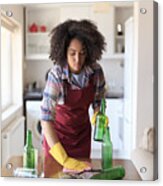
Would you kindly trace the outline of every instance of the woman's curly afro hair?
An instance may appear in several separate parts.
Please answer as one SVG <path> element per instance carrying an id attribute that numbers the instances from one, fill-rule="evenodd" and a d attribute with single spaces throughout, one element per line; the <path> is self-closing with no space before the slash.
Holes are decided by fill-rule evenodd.
<path id="1" fill-rule="evenodd" d="M 54 28 L 53 29 L 50 34 L 51 38 L 50 43 L 50 55 L 49 57 L 53 62 L 62 66 L 67 62 L 66 58 L 67 54 L 67 49 L 72 39 L 76 38 L 77 39 L 82 42 L 82 43 L 86 48 L 86 60 L 85 64 L 88 65 L 93 63 L 101 59 L 102 54 L 105 49 L 105 47 L 106 43 L 105 43 L 103 35 L 98 31 L 97 27 L 94 23 L 89 20 L 84 19 L 79 21 L 75 20 L 68 20 L 60 24 Z"/>

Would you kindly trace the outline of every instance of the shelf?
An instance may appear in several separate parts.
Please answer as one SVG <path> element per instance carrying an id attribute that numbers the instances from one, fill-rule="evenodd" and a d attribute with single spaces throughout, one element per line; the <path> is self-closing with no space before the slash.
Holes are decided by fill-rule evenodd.
<path id="1" fill-rule="evenodd" d="M 30 36 L 48 36 L 49 34 L 49 32 L 28 32 L 27 35 Z"/>
<path id="2" fill-rule="evenodd" d="M 117 35 L 115 38 L 118 39 L 122 39 L 123 40 L 125 38 L 124 35 L 120 36 Z"/>
<path id="3" fill-rule="evenodd" d="M 103 55 L 102 58 L 105 59 L 124 59 L 124 53 L 116 53 L 112 55 Z"/>
<path id="4" fill-rule="evenodd" d="M 26 48 L 27 46 L 26 53 L 26 59 L 29 60 L 48 60 L 49 56 L 49 54 L 50 44 L 48 34 L 49 36 L 49 32 L 27 32 L 27 37 Z"/>
<path id="5" fill-rule="evenodd" d="M 29 54 L 31 55 L 27 55 L 26 58 L 28 60 L 49 60 L 49 54 Z"/>

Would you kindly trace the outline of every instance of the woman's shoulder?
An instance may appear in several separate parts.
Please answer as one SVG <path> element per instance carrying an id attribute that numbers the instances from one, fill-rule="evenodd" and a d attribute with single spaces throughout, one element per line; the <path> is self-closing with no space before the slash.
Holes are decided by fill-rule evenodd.
<path id="1" fill-rule="evenodd" d="M 60 78 L 62 75 L 62 71 L 63 71 L 61 66 L 57 64 L 54 64 L 50 71 L 49 70 L 49 74 L 57 78 Z"/>

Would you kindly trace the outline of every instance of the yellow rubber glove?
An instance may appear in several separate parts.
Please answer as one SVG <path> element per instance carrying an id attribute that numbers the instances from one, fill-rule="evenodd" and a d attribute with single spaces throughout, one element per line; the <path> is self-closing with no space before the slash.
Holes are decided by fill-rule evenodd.
<path id="1" fill-rule="evenodd" d="M 97 114 L 100 112 L 96 111 L 92 117 L 91 120 L 92 125 L 95 125 L 96 123 Z M 109 118 L 105 115 L 106 116 L 106 120 L 105 127 L 107 127 L 109 123 Z"/>
<path id="2" fill-rule="evenodd" d="M 91 119 L 92 126 L 93 125 L 97 124 L 96 123 L 96 119 L 98 112 L 97 110 L 93 115 Z"/>
<path id="3" fill-rule="evenodd" d="M 106 115 L 106 119 L 105 128 L 106 126 L 106 129 L 109 124 L 109 119 Z"/>
<path id="4" fill-rule="evenodd" d="M 77 172 L 82 172 L 82 171 L 90 169 L 90 166 L 87 164 L 81 161 L 79 161 L 73 158 L 69 157 L 68 156 L 66 152 L 60 142 L 57 142 L 50 150 L 49 152 L 57 162 L 63 166 L 64 168 Z"/>

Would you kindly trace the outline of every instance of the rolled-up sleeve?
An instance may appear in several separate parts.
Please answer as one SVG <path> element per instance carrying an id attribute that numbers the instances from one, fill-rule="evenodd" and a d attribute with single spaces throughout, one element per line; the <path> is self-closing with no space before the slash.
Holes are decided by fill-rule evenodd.
<path id="1" fill-rule="evenodd" d="M 48 78 L 46 84 L 43 94 L 43 97 L 41 105 L 41 120 L 48 121 L 54 121 L 55 119 L 55 107 L 57 102 L 58 96 L 60 92 L 60 83 L 59 79 L 55 73 L 54 74 L 52 70 L 48 73 Z"/>
<path id="2" fill-rule="evenodd" d="M 94 71 L 94 81 L 95 91 L 95 95 L 93 105 L 93 109 L 98 108 L 96 107 L 100 107 L 101 101 L 101 100 L 105 95 L 105 79 L 103 71 L 100 65 L 98 64 L 96 64 Z"/>

